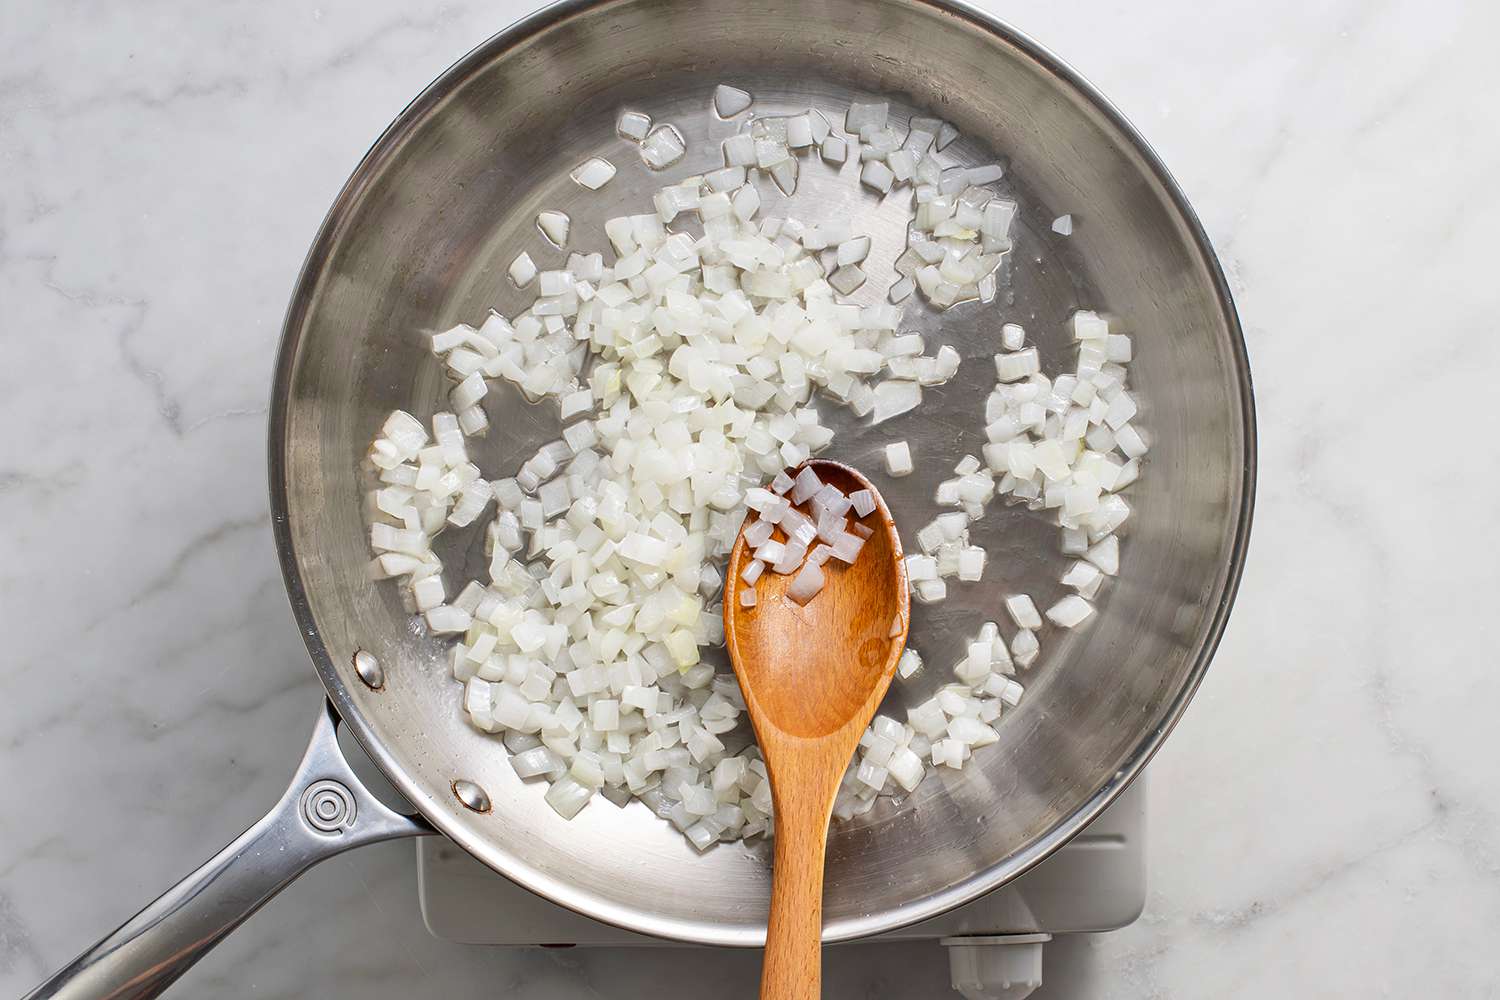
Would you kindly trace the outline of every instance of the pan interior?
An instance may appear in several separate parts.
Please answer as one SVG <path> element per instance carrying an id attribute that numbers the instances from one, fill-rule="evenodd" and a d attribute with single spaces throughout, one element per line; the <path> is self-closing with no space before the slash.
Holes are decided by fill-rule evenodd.
<path id="1" fill-rule="evenodd" d="M 492 867 L 568 906 L 641 932 L 721 944 L 758 944 L 768 892 L 770 844 L 722 844 L 702 855 L 638 803 L 622 810 L 600 799 L 566 823 L 513 773 L 500 742 L 467 726 L 438 642 L 403 610 L 396 585 L 370 579 L 364 496 L 375 480 L 361 458 L 387 413 L 400 406 L 424 419 L 445 406 L 446 381 L 424 335 L 495 308 L 511 316 L 530 302 L 505 276 L 512 254 L 525 247 L 542 268 L 563 264 L 534 227 L 539 209 L 560 209 L 572 218 L 571 250 L 607 250 L 602 223 L 613 215 L 649 211 L 649 195 L 664 183 L 721 166 L 719 142 L 742 126 L 712 113 L 711 90 L 722 81 L 750 90 L 760 115 L 819 108 L 838 125 L 851 99 L 889 99 L 893 119 L 936 114 L 964 134 L 948 151 L 958 163 L 1004 162 L 1002 185 L 1021 205 L 996 304 L 961 306 L 940 317 L 909 299 L 904 326 L 962 351 L 964 366 L 917 411 L 872 429 L 825 402 L 838 435 L 827 455 L 879 476 L 884 443 L 909 440 L 918 472 L 878 483 L 907 536 L 936 512 L 930 496 L 963 454 L 978 454 L 1000 323 L 1021 322 L 1052 374 L 1074 360 L 1064 321 L 1078 307 L 1108 312 L 1136 340 L 1131 375 L 1154 446 L 1143 478 L 1127 492 L 1135 513 L 1123 532 L 1123 568 L 1088 629 L 1047 632 L 1022 705 L 1001 721 L 999 740 L 962 771 L 933 774 L 901 804 L 888 803 L 831 833 L 825 912 L 829 940 L 874 933 L 934 914 L 1017 875 L 1078 830 L 1149 756 L 1193 690 L 1223 623 L 1247 528 L 1251 461 L 1248 384 L 1238 330 L 1217 268 L 1164 172 L 1092 93 L 1028 42 L 968 11 L 907 0 L 781 0 L 763 5 L 711 0 L 625 0 L 551 7 L 472 52 L 407 109 L 356 172 L 324 226 L 293 299 L 280 363 L 271 455 L 278 530 L 294 604 L 320 671 L 340 710 L 387 773 L 442 830 Z M 983 584 L 954 586 L 946 603 L 913 607 L 912 639 L 931 666 L 924 679 L 894 687 L 890 707 L 928 697 L 985 618 L 1003 621 L 1002 597 L 1025 591 L 1043 607 L 1062 594 L 1057 530 L 1046 515 L 993 504 L 975 534 L 991 555 Z M 790 204 L 764 185 L 762 215 L 794 214 L 808 222 L 852 212 L 875 242 L 859 302 L 880 300 L 905 237 L 906 197 L 878 201 L 845 172 L 808 159 Z M 529 405 L 497 382 L 486 401 L 492 431 L 470 448 L 488 477 L 505 476 L 558 430 L 555 404 Z M 690 152 L 670 170 L 653 174 L 613 128 L 621 110 L 643 111 L 683 132 Z M 484 572 L 479 525 L 441 538 L 449 589 Z M 574 185 L 568 172 L 594 154 L 612 159 L 620 173 L 598 193 Z M 356 649 L 371 650 L 385 665 L 386 688 L 373 693 L 358 681 L 350 662 Z M 488 815 L 464 811 L 449 789 L 456 777 L 479 782 L 494 803 Z M 1070 239 L 1051 233 L 1052 218 L 1070 212 L 1078 224 Z"/>

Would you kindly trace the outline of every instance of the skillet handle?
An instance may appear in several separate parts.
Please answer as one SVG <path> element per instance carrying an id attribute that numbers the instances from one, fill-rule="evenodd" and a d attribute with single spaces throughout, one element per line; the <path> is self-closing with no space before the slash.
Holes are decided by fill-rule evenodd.
<path id="1" fill-rule="evenodd" d="M 337 743 L 335 709 L 325 701 L 306 752 L 287 791 L 276 805 L 260 820 L 195 871 L 26 996 L 25 1000 L 135 1000 L 158 996 L 198 960 L 279 891 L 318 862 L 364 844 L 434 832 L 423 820 L 398 814 L 374 797 L 358 779 Z"/>

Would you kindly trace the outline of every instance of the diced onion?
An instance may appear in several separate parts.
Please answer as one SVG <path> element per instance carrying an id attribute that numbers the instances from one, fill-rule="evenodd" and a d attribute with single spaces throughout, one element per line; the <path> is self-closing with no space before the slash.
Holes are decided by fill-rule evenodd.
<path id="1" fill-rule="evenodd" d="M 657 170 L 663 169 L 681 159 L 685 153 L 686 144 L 682 136 L 674 126 L 667 124 L 654 127 L 640 145 L 640 153 L 643 161 L 651 168 Z"/>
<path id="2" fill-rule="evenodd" d="M 887 445 L 884 450 L 885 463 L 888 474 L 894 477 L 902 477 L 910 474 L 914 470 L 909 445 L 906 441 L 902 440 Z"/>
<path id="3" fill-rule="evenodd" d="M 730 118 L 749 108 L 752 102 L 752 97 L 748 92 L 728 85 L 722 84 L 716 87 L 713 97 L 716 112 L 723 118 Z"/>
<path id="4" fill-rule="evenodd" d="M 651 116 L 639 112 L 625 111 L 618 118 L 616 128 L 619 135 L 623 138 L 638 142 L 645 138 L 651 127 Z"/>
<path id="5" fill-rule="evenodd" d="M 529 254 L 523 251 L 514 258 L 509 268 L 509 276 L 518 287 L 524 287 L 530 284 L 536 277 L 538 270 Z"/>
<path id="6" fill-rule="evenodd" d="M 559 248 L 566 247 L 570 224 L 570 219 L 565 213 L 551 210 L 544 210 L 537 215 L 537 225 L 550 242 Z"/>
<path id="7" fill-rule="evenodd" d="M 784 575 L 787 597 L 806 604 L 862 552 L 878 502 L 867 489 L 844 496 L 803 465 L 834 438 L 812 399 L 816 391 L 878 424 L 920 407 L 923 389 L 955 378 L 963 359 L 947 344 L 926 355 L 922 335 L 902 331 L 896 304 L 848 305 L 870 277 L 889 281 L 848 213 L 810 225 L 762 208 L 756 170 L 790 194 L 802 169 L 838 170 L 851 148 L 817 109 L 755 119 L 723 145 L 726 166 L 664 188 L 642 214 L 613 217 L 603 227 L 615 257 L 579 252 L 546 273 L 522 250 L 507 268 L 513 282 L 541 293 L 523 313 L 434 332 L 426 339 L 453 382 L 431 430 L 400 410 L 387 418 L 368 455 L 380 482 L 371 503 L 376 575 L 398 578 L 431 633 L 451 637 L 450 665 L 472 725 L 502 738 L 520 777 L 548 781 L 547 804 L 570 819 L 598 792 L 618 805 L 639 797 L 703 851 L 717 841 L 770 832 L 772 801 L 763 761 L 730 732 L 743 726 L 744 703 L 735 681 L 701 660 L 701 647 L 723 642 L 722 600 L 753 609 L 765 570 Z M 881 796 L 913 791 L 931 766 L 963 767 L 1025 694 L 1013 674 L 1036 663 L 1042 626 L 1077 627 L 1093 613 L 1095 596 L 1119 570 L 1119 531 L 1132 512 L 1119 491 L 1139 477 L 1148 445 L 1126 374 L 1136 343 L 1099 314 L 1081 311 L 1073 317 L 1077 370 L 1049 379 L 1019 325 L 1001 326 L 996 387 L 984 404 L 982 455 L 964 455 L 937 494 L 950 509 L 919 529 L 904 571 L 917 600 L 928 604 L 985 575 L 988 556 L 969 531 L 995 497 L 1055 513 L 1071 563 L 1062 579 L 1074 591 L 1040 613 L 1026 594 L 1005 599 L 1014 635 L 985 622 L 955 669 L 955 681 L 909 710 L 906 724 L 877 715 L 835 796 L 835 817 L 860 816 Z M 1004 178 L 999 165 L 959 166 L 936 157 L 958 134 L 937 118 L 892 124 L 885 101 L 851 105 L 844 123 L 860 166 L 842 176 L 881 195 L 910 184 L 915 216 L 885 299 L 898 304 L 916 290 L 936 308 L 996 298 L 1017 204 L 982 187 Z M 489 427 L 483 403 L 499 377 L 533 400 L 558 399 L 560 435 L 493 480 L 468 458 L 466 441 Z M 443 529 L 482 532 L 487 583 L 470 579 L 451 595 L 432 542 Z M 626 110 L 615 125 L 653 170 L 677 164 L 687 145 L 674 127 Z M 720 569 L 748 508 L 750 558 L 730 581 Z M 594 156 L 571 173 L 578 185 L 597 190 L 615 175 L 613 164 Z M 576 236 L 562 211 L 539 212 L 541 234 L 560 249 Z M 751 95 L 725 84 L 713 95 L 725 119 L 748 109 Z M 882 452 L 888 475 L 914 471 L 909 444 L 895 440 Z M 904 680 L 922 671 L 914 647 L 897 661 Z M 898 639 L 908 623 L 897 614 L 889 635 Z"/>
<path id="8" fill-rule="evenodd" d="M 805 605 L 824 587 L 825 579 L 821 566 L 816 562 L 810 560 L 804 563 L 788 589 L 787 596 L 798 604 Z"/>
<path id="9" fill-rule="evenodd" d="M 609 181 L 615 174 L 615 166 L 609 161 L 601 157 L 592 157 L 574 170 L 571 175 L 572 179 L 579 185 L 592 190 L 597 190 Z"/>
<path id="10" fill-rule="evenodd" d="M 1081 623 L 1093 613 L 1093 609 L 1089 602 L 1075 595 L 1067 595 L 1046 610 L 1046 616 L 1048 620 L 1062 628 L 1072 628 Z"/>

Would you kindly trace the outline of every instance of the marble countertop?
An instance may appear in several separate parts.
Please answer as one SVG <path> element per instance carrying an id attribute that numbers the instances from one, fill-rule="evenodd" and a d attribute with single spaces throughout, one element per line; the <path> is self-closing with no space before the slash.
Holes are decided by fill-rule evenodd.
<path id="1" fill-rule="evenodd" d="M 1051 944 L 1045 997 L 1500 996 L 1500 766 L 1495 756 L 1497 563 L 1486 552 L 1500 473 L 1488 421 L 1500 368 L 1500 298 L 1491 225 L 1500 224 L 1500 131 L 1486 81 L 1500 7 L 1461 0 L 1123 4 L 993 1 L 988 5 L 1081 68 L 1138 124 L 1185 186 L 1223 257 L 1243 314 L 1262 422 L 1260 492 L 1250 564 L 1223 646 L 1191 710 L 1152 767 L 1149 903 L 1141 920 L 1121 932 Z M 527 0 L 431 5 L 377 1 L 96 4 L 11 0 L 0 18 L 0 631 L 0 994 L 19 994 L 240 831 L 280 794 L 320 697 L 283 593 L 269 533 L 263 461 L 267 386 L 286 296 L 320 218 L 360 154 L 408 98 L 463 52 L 525 11 Z M 749 953 L 477 950 L 436 941 L 421 926 L 410 843 L 348 853 L 299 881 L 190 973 L 176 995 L 230 997 L 700 997 L 692 975 L 728 976 L 735 996 L 752 996 L 757 957 Z M 937 947 L 841 947 L 829 955 L 829 996 L 942 996 L 947 970 Z"/>

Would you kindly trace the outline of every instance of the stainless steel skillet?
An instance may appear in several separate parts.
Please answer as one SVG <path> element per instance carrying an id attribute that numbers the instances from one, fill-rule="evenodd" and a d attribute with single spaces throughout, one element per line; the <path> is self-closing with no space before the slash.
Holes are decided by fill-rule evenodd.
<path id="1" fill-rule="evenodd" d="M 1018 876 L 1076 834 L 1138 773 L 1178 718 L 1203 674 L 1227 616 L 1247 543 L 1254 482 L 1254 422 L 1248 366 L 1230 294 L 1201 227 L 1163 166 L 1125 119 L 1069 68 L 1020 34 L 966 5 L 925 0 L 611 0 L 555 4 L 490 39 L 445 73 L 404 111 L 357 168 L 326 219 L 293 295 L 276 372 L 270 435 L 272 517 L 290 598 L 330 702 L 292 787 L 263 822 L 32 995 L 79 997 L 153 996 L 276 891 L 316 861 L 362 843 L 438 830 L 502 874 L 583 914 L 653 935 L 712 944 L 754 945 L 762 939 L 770 844 L 721 845 L 700 856 L 644 808 L 595 803 L 569 824 L 513 773 L 496 741 L 466 726 L 438 644 L 402 608 L 394 587 L 370 579 L 363 497 L 372 480 L 360 459 L 385 415 L 399 405 L 424 416 L 440 405 L 445 382 L 419 332 L 526 303 L 504 276 L 514 246 L 551 262 L 532 220 L 542 207 L 569 212 L 578 249 L 602 249 L 602 220 L 641 207 L 661 183 L 720 165 L 717 143 L 739 126 L 711 113 L 712 86 L 727 81 L 753 92 L 761 113 L 818 107 L 838 122 L 851 98 L 889 98 L 894 118 L 936 114 L 964 133 L 948 151 L 960 164 L 1002 159 L 1022 213 L 996 305 L 959 307 L 940 317 L 911 307 L 907 324 L 973 358 L 917 412 L 874 429 L 843 421 L 832 455 L 874 469 L 880 445 L 897 436 L 912 441 L 919 473 L 881 486 L 907 528 L 930 518 L 932 488 L 962 454 L 976 451 L 999 323 L 1023 322 L 1052 370 L 1069 357 L 1062 321 L 1077 307 L 1109 311 L 1137 340 L 1132 375 L 1154 443 L 1147 474 L 1131 489 L 1124 571 L 1090 628 L 1049 637 L 1023 703 L 1000 727 L 1001 740 L 964 772 L 931 776 L 911 797 L 835 829 L 830 845 L 825 937 L 833 941 L 882 932 L 939 913 Z M 982 524 L 993 567 L 984 581 L 914 615 L 912 639 L 937 666 L 959 659 L 961 639 L 1018 589 L 1045 601 L 1058 592 L 1054 529 L 1041 514 L 996 507 Z M 809 220 L 851 212 L 875 239 L 872 274 L 899 252 L 906 209 L 809 162 L 790 211 Z M 556 410 L 492 392 L 491 431 L 478 453 L 487 475 L 504 475 L 556 430 Z M 647 171 L 612 126 L 627 107 L 675 124 L 690 143 L 689 157 L 662 175 Z M 396 814 L 366 792 L 332 740 L 340 717 L 419 817 Z M 622 170 L 597 194 L 572 185 L 567 172 L 590 155 L 607 155 Z M 455 580 L 478 572 L 478 532 L 446 535 L 444 556 Z M 1073 237 L 1052 234 L 1050 221 L 1067 212 L 1077 221 Z M 383 669 L 355 670 L 362 650 Z"/>

